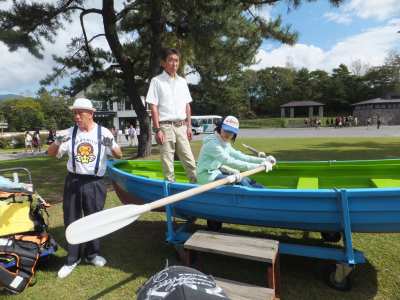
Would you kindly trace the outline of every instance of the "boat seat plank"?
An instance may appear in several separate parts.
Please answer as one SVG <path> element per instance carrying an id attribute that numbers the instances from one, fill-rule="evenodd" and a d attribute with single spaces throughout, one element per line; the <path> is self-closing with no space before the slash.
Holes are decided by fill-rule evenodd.
<path id="1" fill-rule="evenodd" d="M 210 232 L 199 230 L 194 233 L 184 244 L 185 249 L 204 252 L 213 253 L 235 257 L 257 261 L 266 262 L 272 264 L 275 262 L 278 253 L 279 243 L 278 241 L 260 238 L 241 236 L 224 233 Z"/>
<path id="2" fill-rule="evenodd" d="M 369 179 L 376 188 L 385 188 L 396 187 L 400 187 L 400 179 L 389 179 L 383 178 L 385 179 Z"/>
<path id="3" fill-rule="evenodd" d="M 232 300 L 263 300 L 276 299 L 274 295 L 273 289 L 252 285 L 246 283 L 238 282 L 226 279 L 220 278 L 214 278 L 216 282 L 217 286 L 221 287 L 228 297 Z"/>
<path id="4" fill-rule="evenodd" d="M 318 177 L 300 177 L 298 178 L 297 189 L 318 189 L 319 187 Z"/>

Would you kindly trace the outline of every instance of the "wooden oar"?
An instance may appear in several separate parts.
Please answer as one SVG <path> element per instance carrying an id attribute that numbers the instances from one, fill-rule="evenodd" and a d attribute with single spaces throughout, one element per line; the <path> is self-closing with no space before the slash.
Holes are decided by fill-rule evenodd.
<path id="1" fill-rule="evenodd" d="M 66 230 L 66 239 L 71 244 L 80 244 L 106 235 L 128 225 L 133 222 L 142 214 L 161 207 L 199 194 L 229 183 L 235 182 L 235 175 L 231 175 L 225 178 L 178 193 L 143 205 L 136 205 L 130 204 L 108 209 L 89 215 L 78 220 L 69 225 Z M 265 167 L 262 165 L 254 169 L 240 173 L 241 177 L 249 176 L 265 170 Z"/>
<path id="2" fill-rule="evenodd" d="M 254 153 L 254 154 L 258 156 L 259 152 L 258 150 L 248 145 L 242 143 L 242 146 Z"/>

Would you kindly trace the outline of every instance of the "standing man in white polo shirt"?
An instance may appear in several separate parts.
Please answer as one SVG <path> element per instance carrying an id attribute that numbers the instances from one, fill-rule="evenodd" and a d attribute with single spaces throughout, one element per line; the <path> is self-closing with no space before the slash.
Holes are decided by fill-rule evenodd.
<path id="1" fill-rule="evenodd" d="M 112 133 L 106 128 L 96 124 L 93 119 L 94 109 L 91 101 L 84 98 L 78 98 L 70 108 L 73 112 L 76 125 L 68 129 L 67 135 L 63 136 L 57 136 L 55 142 L 50 145 L 48 149 L 48 155 L 60 158 L 67 153 L 69 157 L 67 164 L 68 174 L 65 180 L 63 200 L 63 205 L 64 221 L 65 227 L 84 216 L 103 210 L 106 197 L 106 186 L 103 179 L 106 169 L 107 154 L 120 159 L 122 155 L 121 149 L 113 138 Z M 67 250 L 68 254 L 66 264 L 58 271 L 58 278 L 66 278 L 81 261 L 81 245 L 74 245 L 68 244 Z M 99 255 L 100 245 L 98 240 L 94 240 L 85 244 L 85 249 L 84 253 L 86 261 L 98 267 L 103 267 L 106 263 L 106 259 Z"/>
<path id="2" fill-rule="evenodd" d="M 194 157 L 189 142 L 192 138 L 191 119 L 191 110 L 190 103 L 192 100 L 187 83 L 185 79 L 177 75 L 180 59 L 180 52 L 176 49 L 170 48 L 162 49 L 161 64 L 164 70 L 161 74 L 152 79 L 150 85 L 146 98 L 146 102 L 150 104 L 156 141 L 160 146 L 160 150 L 163 172 L 165 179 L 172 182 L 175 181 L 174 170 L 174 154 L 176 152 L 185 169 L 187 175 L 191 183 L 196 183 L 196 167 Z"/>

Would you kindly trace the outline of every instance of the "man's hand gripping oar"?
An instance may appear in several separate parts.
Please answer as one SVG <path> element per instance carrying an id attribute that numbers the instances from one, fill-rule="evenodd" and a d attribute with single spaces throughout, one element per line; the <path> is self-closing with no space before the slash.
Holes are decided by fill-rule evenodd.
<path id="1" fill-rule="evenodd" d="M 238 175 L 230 175 L 228 177 L 175 194 L 147 204 L 141 205 L 136 205 L 130 204 L 108 209 L 89 215 L 78 220 L 69 225 L 66 230 L 66 239 L 71 244 L 78 244 L 102 237 L 128 225 L 140 217 L 140 215 L 163 206 L 177 202 L 210 190 L 223 185 L 236 182 Z M 254 169 L 240 173 L 241 178 L 255 174 L 262 171 L 269 171 L 273 168 L 271 166 L 266 170 L 268 164 L 263 164 Z"/>

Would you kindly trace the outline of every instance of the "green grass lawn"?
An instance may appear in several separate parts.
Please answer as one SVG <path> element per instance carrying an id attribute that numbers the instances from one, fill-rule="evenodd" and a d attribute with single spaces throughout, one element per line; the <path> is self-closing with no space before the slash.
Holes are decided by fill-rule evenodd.
<path id="1" fill-rule="evenodd" d="M 61 203 L 56 203 L 49 209 L 50 217 L 50 231 L 61 246 L 55 256 L 51 257 L 41 265 L 37 274 L 37 284 L 17 296 L 5 296 L 0 294 L 0 299 L 135 299 L 135 292 L 150 276 L 164 267 L 167 259 L 172 263 L 177 262 L 174 248 L 165 242 L 166 227 L 164 214 L 155 212 L 145 214 L 136 222 L 102 239 L 102 252 L 109 262 L 103 269 L 83 264 L 64 280 L 57 279 L 56 274 L 66 255 Z M 400 234 L 353 234 L 355 248 L 364 252 L 368 263 L 357 266 L 353 276 L 353 290 L 345 293 L 330 289 L 322 281 L 323 269 L 327 262 L 314 259 L 290 256 L 281 256 L 281 281 L 282 299 L 400 299 L 398 292 L 400 288 L 400 258 L 398 251 L 400 244 Z M 273 154 L 279 160 L 313 160 L 376 159 L 400 157 L 400 138 L 342 138 L 292 139 L 239 139 L 235 144 L 240 149 L 243 142 L 265 152 Z M 57 161 L 56 159 L 44 157 L 0 162 L 0 168 L 19 166 L 26 167 L 32 170 L 34 182 L 41 195 L 55 202 L 61 198 L 65 173 L 65 160 Z M 213 255 L 205 255 L 203 260 L 204 272 L 226 278 L 265 286 L 266 278 L 266 264 Z M 283 240 L 303 239 L 303 232 L 291 230 L 278 230 L 251 226 L 225 225 L 223 230 L 265 237 L 278 234 Z M 113 207 L 121 204 L 112 190 L 107 197 L 107 207 Z M 319 237 L 318 233 L 310 233 L 310 238 L 301 242 L 312 243 Z M 196 158 L 201 144 L 195 142 L 193 148 Z M 134 150 L 130 148 L 125 151 L 126 156 L 134 156 Z M 158 159 L 158 153 L 155 149 L 151 159 Z M 196 226 L 202 227 L 205 222 L 199 222 Z"/>

